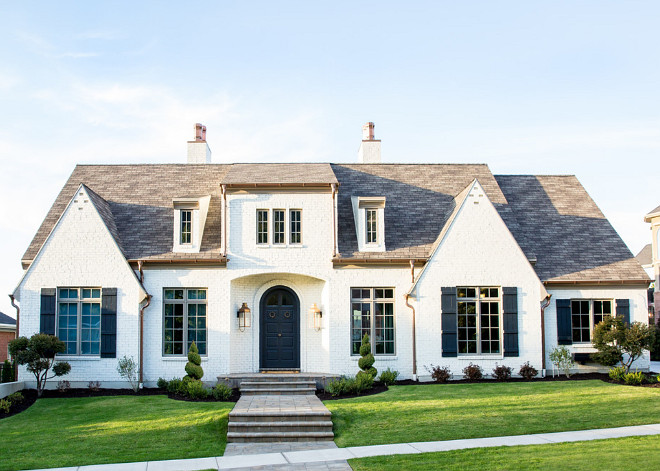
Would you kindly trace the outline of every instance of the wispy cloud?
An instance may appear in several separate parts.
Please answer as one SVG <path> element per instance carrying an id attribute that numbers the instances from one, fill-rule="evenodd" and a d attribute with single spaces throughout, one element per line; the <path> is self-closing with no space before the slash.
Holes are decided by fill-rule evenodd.
<path id="1" fill-rule="evenodd" d="M 98 40 L 105 40 L 110 41 L 124 39 L 126 38 L 126 34 L 118 30 L 102 29 L 96 30 L 90 30 L 79 33 L 75 35 L 75 39 L 89 40 L 87 39 Z"/>

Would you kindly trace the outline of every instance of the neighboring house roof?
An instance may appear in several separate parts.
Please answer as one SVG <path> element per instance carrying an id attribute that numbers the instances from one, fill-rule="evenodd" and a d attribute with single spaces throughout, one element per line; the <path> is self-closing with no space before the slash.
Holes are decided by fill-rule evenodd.
<path id="1" fill-rule="evenodd" d="M 652 265 L 653 260 L 652 259 L 652 244 L 647 244 L 635 257 L 642 266 L 648 265 Z"/>
<path id="2" fill-rule="evenodd" d="M 285 163 L 281 164 L 232 164 L 220 183 L 231 185 L 251 184 L 276 185 L 297 185 L 330 184 L 337 183 L 337 179 L 331 168 L 330 164 L 324 163 Z"/>
<path id="3" fill-rule="evenodd" d="M 17 321 L 13 318 L 1 312 L 0 313 L 0 324 L 7 325 L 11 325 L 15 326 Z"/>
<path id="4" fill-rule="evenodd" d="M 427 259 L 456 206 L 456 199 L 475 178 L 482 187 L 543 281 L 570 282 L 647 281 L 648 277 L 619 236 L 574 176 L 535 176 L 521 175 L 493 176 L 486 164 L 226 164 L 96 165 L 77 165 L 60 193 L 23 257 L 24 262 L 32 261 L 81 183 L 85 185 L 105 224 L 128 260 L 214 260 L 221 257 L 221 185 L 329 185 L 338 182 L 338 249 L 342 260 L 388 260 Z M 211 196 L 200 253 L 173 253 L 173 198 Z M 359 252 L 351 196 L 368 197 L 385 197 L 385 252 Z"/>
<path id="5" fill-rule="evenodd" d="M 645 222 L 651 222 L 651 220 L 652 218 L 660 216 L 660 206 L 658 206 L 645 215 L 645 219 L 644 217 Z"/>

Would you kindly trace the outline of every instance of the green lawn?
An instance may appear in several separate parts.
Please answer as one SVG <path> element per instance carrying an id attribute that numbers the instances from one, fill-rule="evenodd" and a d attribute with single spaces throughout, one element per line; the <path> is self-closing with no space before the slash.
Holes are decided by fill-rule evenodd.
<path id="1" fill-rule="evenodd" d="M 340 447 L 392 443 L 442 440 L 575 430 L 655 423 L 660 423 L 660 389 L 616 385 L 596 380 L 589 381 L 463 384 L 395 386 L 385 393 L 360 398 L 326 401 L 326 405 L 333 414 L 335 441 Z"/>
<path id="2" fill-rule="evenodd" d="M 228 415 L 235 403 L 227 402 L 188 402 L 171 400 L 164 396 L 114 396 L 109 397 L 52 399 L 40 399 L 26 411 L 0 421 L 0 470 L 8 470 L 93 464 L 217 456 L 222 455 L 225 450 Z"/>
<path id="3" fill-rule="evenodd" d="M 504 470 L 508 471 L 523 470 L 562 470 L 599 471 L 606 470 L 637 471 L 641 469 L 656 469 L 660 458 L 660 448 L 657 436 L 645 436 L 581 442 L 541 445 L 472 449 L 414 455 L 401 455 L 348 460 L 354 471 L 381 471 L 394 470 L 419 471 L 439 470 L 486 471 Z"/>

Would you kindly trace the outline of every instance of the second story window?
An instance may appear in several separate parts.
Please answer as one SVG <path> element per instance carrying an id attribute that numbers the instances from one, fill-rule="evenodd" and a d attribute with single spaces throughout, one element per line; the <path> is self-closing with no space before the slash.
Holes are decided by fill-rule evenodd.
<path id="1" fill-rule="evenodd" d="M 273 244 L 285 244 L 285 211 L 282 209 L 274 209 L 273 212 Z"/>
<path id="2" fill-rule="evenodd" d="M 183 244 L 192 244 L 192 210 L 181 210 L 181 220 L 180 243 Z"/>
<path id="3" fill-rule="evenodd" d="M 378 224 L 377 209 L 372 209 L 368 208 L 370 209 L 366 209 L 366 244 L 374 244 L 378 243 Z"/>
<path id="4" fill-rule="evenodd" d="M 290 212 L 290 244 L 301 244 L 301 209 L 291 209 Z"/>
<path id="5" fill-rule="evenodd" d="M 257 212 L 257 244 L 268 244 L 268 210 L 259 209 Z"/>

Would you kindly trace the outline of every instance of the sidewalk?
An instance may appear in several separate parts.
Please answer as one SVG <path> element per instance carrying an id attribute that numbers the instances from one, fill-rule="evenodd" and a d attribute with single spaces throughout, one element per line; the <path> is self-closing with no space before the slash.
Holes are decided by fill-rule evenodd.
<path id="1" fill-rule="evenodd" d="M 346 470 L 345 460 L 349 459 L 384 455 L 413 454 L 475 448 L 560 443 L 648 435 L 660 435 L 660 424 L 646 425 L 576 431 L 470 439 L 352 447 L 344 448 L 323 448 L 292 451 L 192 459 L 98 465 L 64 468 L 51 468 L 50 471 L 186 471 L 213 469 L 221 470 L 232 469 L 236 470 L 254 468 L 267 470 Z"/>

